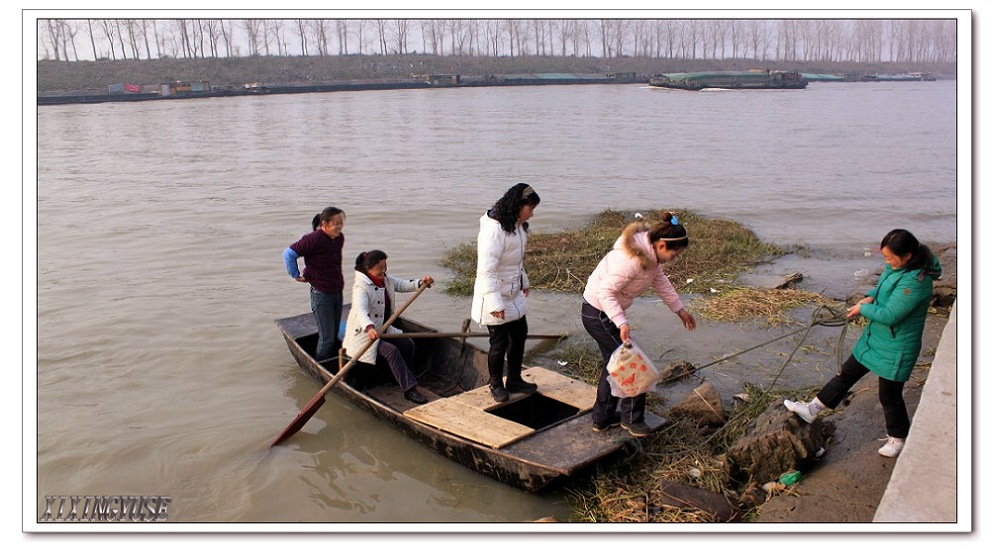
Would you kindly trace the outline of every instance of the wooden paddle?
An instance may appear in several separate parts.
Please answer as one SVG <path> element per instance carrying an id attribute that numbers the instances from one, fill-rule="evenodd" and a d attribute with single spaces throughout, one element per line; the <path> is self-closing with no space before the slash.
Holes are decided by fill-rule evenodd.
<path id="1" fill-rule="evenodd" d="M 489 333 L 477 332 L 412 332 L 408 333 L 394 333 L 381 335 L 380 338 L 386 339 L 409 338 L 415 339 L 422 338 L 447 338 L 490 337 Z M 526 335 L 525 339 L 564 339 L 569 336 L 565 333 L 561 334 L 530 334 Z"/>
<path id="2" fill-rule="evenodd" d="M 373 339 L 362 348 L 344 367 L 340 368 L 338 372 L 310 401 L 284 431 L 271 443 L 271 447 L 282 442 L 300 430 L 321 406 L 325 401 L 325 394 L 356 364 L 358 360 L 374 343 L 377 339 Z M 406 309 L 428 286 L 423 284 L 400 308 L 395 311 L 379 330 L 379 338 L 385 337 L 384 333 Z"/>

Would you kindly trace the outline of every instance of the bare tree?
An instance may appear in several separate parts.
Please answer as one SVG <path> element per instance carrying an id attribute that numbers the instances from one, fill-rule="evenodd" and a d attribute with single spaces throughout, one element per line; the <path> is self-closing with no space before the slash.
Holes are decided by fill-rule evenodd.
<path id="1" fill-rule="evenodd" d="M 62 46 L 63 40 L 62 35 L 64 31 L 62 20 L 52 19 L 48 19 L 46 22 L 46 26 L 48 33 L 48 44 L 50 44 L 52 48 L 53 56 L 56 61 L 61 60 L 63 56 L 62 51 Z M 67 56 L 65 56 L 65 61 L 69 61 Z"/>
<path id="2" fill-rule="evenodd" d="M 607 58 L 612 57 L 613 53 L 610 48 L 612 43 L 613 20 L 607 19 L 601 19 L 594 22 L 599 32 L 601 47 L 601 58 Z"/>
<path id="3" fill-rule="evenodd" d="M 509 54 L 512 59 L 515 57 L 516 48 L 519 55 L 525 55 L 522 51 L 520 24 L 518 19 L 506 19 L 503 24 L 508 36 Z"/>
<path id="4" fill-rule="evenodd" d="M 578 22 L 578 36 L 584 48 L 584 56 L 588 57 L 592 57 L 592 35 L 591 22 L 588 20 L 582 20 Z"/>
<path id="5" fill-rule="evenodd" d="M 339 55 L 349 55 L 349 21 L 340 19 L 336 21 L 336 31 L 339 38 Z"/>
<path id="6" fill-rule="evenodd" d="M 127 37 L 127 48 L 131 50 L 132 59 L 140 59 L 140 53 L 138 41 L 139 37 L 138 24 L 136 20 L 132 19 L 118 20 L 119 24 L 118 26 L 119 30 L 123 28 L 119 33 L 121 37 L 122 45 L 121 43 L 122 51 L 126 49 L 124 41 Z"/>
<path id="7" fill-rule="evenodd" d="M 283 29 L 284 19 L 267 19 L 263 28 L 263 32 L 265 37 L 266 49 L 266 55 L 270 55 L 269 50 L 269 44 L 276 45 L 276 57 L 285 57 L 287 54 L 286 34 Z"/>
<path id="8" fill-rule="evenodd" d="M 614 21 L 614 57 L 621 57 L 626 55 L 627 48 L 628 30 L 631 24 L 631 20 L 623 19 Z"/>
<path id="9" fill-rule="evenodd" d="M 97 26 L 102 32 L 107 44 L 110 49 L 109 56 L 112 61 L 117 59 L 115 46 L 116 34 L 115 26 L 111 20 L 101 19 L 103 20 L 96 20 Z"/>
<path id="10" fill-rule="evenodd" d="M 753 49 L 753 56 L 756 60 L 765 61 L 769 59 L 769 54 L 770 42 L 774 34 L 774 29 L 771 21 L 767 20 L 751 20 L 750 23 L 749 35 Z"/>
<path id="11" fill-rule="evenodd" d="M 221 20 L 220 31 L 220 38 L 223 44 L 225 51 L 225 57 L 233 57 L 235 54 L 232 47 L 232 39 L 234 35 L 234 20 Z"/>
<path id="12" fill-rule="evenodd" d="M 446 24 L 450 41 L 450 55 L 457 56 L 461 56 L 464 54 L 468 34 L 465 31 L 464 20 L 454 19 L 447 20 Z"/>
<path id="13" fill-rule="evenodd" d="M 329 55 L 328 37 L 328 31 L 329 21 L 325 19 L 320 19 L 316 20 L 311 20 L 307 21 L 308 31 L 311 37 L 309 44 L 316 49 L 316 52 L 319 57 L 324 57 Z"/>
<path id="14" fill-rule="evenodd" d="M 94 29 L 94 20 L 90 19 L 86 19 L 87 27 L 87 33 L 90 39 L 90 43 L 92 50 L 94 60 L 100 59 L 96 44 L 96 32 Z"/>
<path id="15" fill-rule="evenodd" d="M 422 51 L 437 56 L 443 55 L 444 41 L 444 34 L 445 26 L 443 21 L 434 19 L 421 21 L 421 26 L 422 33 Z"/>
<path id="16" fill-rule="evenodd" d="M 541 56 L 546 56 L 547 48 L 546 42 L 549 41 L 548 51 L 551 55 L 553 49 L 551 40 L 552 32 L 552 20 L 529 20 L 527 23 L 533 30 L 535 46 L 535 54 Z"/>
<path id="17" fill-rule="evenodd" d="M 154 28 L 154 20 L 144 19 L 138 20 L 138 31 L 140 35 L 140 39 L 141 43 L 144 47 L 146 59 L 152 59 L 152 52 L 149 38 L 150 28 Z"/>
<path id="18" fill-rule="evenodd" d="M 361 19 L 354 23 L 355 33 L 357 40 L 357 54 L 362 55 L 365 50 L 366 40 L 366 30 L 370 25 L 370 21 Z"/>
<path id="19" fill-rule="evenodd" d="M 122 59 L 127 59 L 127 52 L 124 41 L 124 33 L 122 30 L 122 23 L 125 20 L 115 19 L 111 23 L 115 29 L 115 36 L 117 37 L 121 52 Z"/>
<path id="20" fill-rule="evenodd" d="M 403 55 L 409 53 L 409 41 L 408 41 L 410 25 L 410 20 L 406 19 L 396 19 L 394 22 L 394 34 L 397 46 L 397 53 Z"/>
<path id="21" fill-rule="evenodd" d="M 495 57 L 499 57 L 500 53 L 500 22 L 497 20 L 492 20 L 488 19 L 483 22 L 483 33 L 488 45 L 486 50 L 489 56 Z"/>
<path id="22" fill-rule="evenodd" d="M 742 21 L 736 20 L 729 20 L 727 23 L 727 28 L 729 37 L 729 41 L 731 45 L 731 52 L 730 57 L 733 59 L 738 59 L 743 34 L 742 29 Z"/>
<path id="23" fill-rule="evenodd" d="M 79 56 L 75 42 L 75 38 L 81 28 L 79 20 L 74 20 L 70 21 L 65 21 L 64 30 L 65 28 L 64 35 L 63 50 L 68 54 L 70 48 L 71 48 L 74 60 L 79 62 Z"/>
<path id="24" fill-rule="evenodd" d="M 262 24 L 260 20 L 252 19 L 244 19 L 242 22 L 242 28 L 246 36 L 248 51 L 248 56 L 256 56 L 260 55 L 260 44 L 262 32 Z"/>
<path id="25" fill-rule="evenodd" d="M 387 24 L 386 20 L 378 19 L 375 22 L 378 35 L 378 42 L 380 53 L 380 55 L 386 55 L 388 50 L 386 36 Z"/>
<path id="26" fill-rule="evenodd" d="M 575 27 L 573 20 L 565 19 L 560 19 L 551 23 L 551 29 L 550 34 L 557 34 L 558 38 L 558 43 L 560 47 L 560 55 L 563 57 L 567 57 L 567 45 L 569 44 L 571 35 Z M 550 52 L 553 56 L 555 53 L 554 48 L 550 47 Z"/>
<path id="27" fill-rule="evenodd" d="M 296 34 L 302 57 L 308 57 L 308 46 L 307 42 L 308 34 L 308 20 L 302 19 L 292 19 L 292 27 Z"/>

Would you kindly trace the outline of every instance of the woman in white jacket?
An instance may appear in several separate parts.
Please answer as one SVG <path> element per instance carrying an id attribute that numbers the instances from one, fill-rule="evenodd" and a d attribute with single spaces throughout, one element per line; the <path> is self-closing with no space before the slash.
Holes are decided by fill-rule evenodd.
<path id="1" fill-rule="evenodd" d="M 521 379 L 521 373 L 526 337 L 528 330 L 526 317 L 529 282 L 524 267 L 524 258 L 527 241 L 528 222 L 540 201 L 538 194 L 527 184 L 519 183 L 509 189 L 480 219 L 480 229 L 477 242 L 477 269 L 470 317 L 477 323 L 487 327 L 490 337 L 488 360 L 490 392 L 496 402 L 509 400 L 509 392 L 534 392 L 538 387 Z M 507 362 L 507 382 L 503 380 L 505 357 Z"/>
<path id="2" fill-rule="evenodd" d="M 615 243 L 613 249 L 606 254 L 589 277 L 583 295 L 581 317 L 584 327 L 597 343 L 602 355 L 603 363 L 592 418 L 594 431 L 601 431 L 620 424 L 634 436 L 648 436 L 652 432 L 644 421 L 645 394 L 620 400 L 620 415 L 618 411 L 619 399 L 612 395 L 607 367 L 610 357 L 619 346 L 631 341 L 631 331 L 625 312 L 633 303 L 636 298 L 652 288 L 672 312 L 676 313 L 687 330 L 696 328 L 696 320 L 685 308 L 678 294 L 662 269 L 661 264 L 674 259 L 690 245 L 687 232 L 672 212 L 662 214 L 663 221 L 649 229 L 639 222 L 629 224 Z"/>
<path id="3" fill-rule="evenodd" d="M 427 274 L 419 280 L 398 278 L 387 273 L 387 255 L 378 249 L 360 253 L 356 260 L 356 271 L 353 288 L 351 308 L 347 320 L 344 345 L 348 354 L 352 357 L 373 340 L 372 345 L 356 361 L 372 365 L 382 361 L 388 364 L 394 377 L 404 393 L 405 399 L 418 404 L 426 403 L 427 399 L 417 391 L 417 380 L 411 369 L 415 345 L 411 338 L 379 339 L 382 326 L 391 315 L 396 305 L 396 293 L 412 292 L 424 285 L 432 285 L 435 281 Z M 403 333 L 399 329 L 389 326 L 386 333 Z"/>

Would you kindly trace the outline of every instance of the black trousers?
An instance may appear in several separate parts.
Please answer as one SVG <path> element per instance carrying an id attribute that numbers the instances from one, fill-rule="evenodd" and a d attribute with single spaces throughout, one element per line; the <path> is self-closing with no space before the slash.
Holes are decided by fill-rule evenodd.
<path id="1" fill-rule="evenodd" d="M 602 423 L 612 416 L 619 407 L 620 402 L 620 414 L 622 422 L 627 425 L 644 421 L 644 415 L 647 395 L 643 394 L 630 398 L 618 398 L 612 394 L 607 366 L 612 354 L 622 343 L 620 335 L 620 330 L 605 313 L 584 301 L 581 307 L 581 319 L 584 327 L 598 345 L 603 361 L 597 391 L 596 399 L 592 412 L 592 422 L 597 423 Z"/>
<path id="2" fill-rule="evenodd" d="M 488 368 L 490 379 L 489 384 L 496 386 L 503 386 L 503 380 L 505 357 L 507 364 L 507 377 L 509 381 L 520 382 L 525 344 L 528 328 L 526 317 L 499 325 L 488 325 L 490 347 L 488 354 Z"/>
<path id="3" fill-rule="evenodd" d="M 906 438 L 910 430 L 910 421 L 903 395 L 904 382 L 898 382 L 879 377 L 878 382 L 878 398 L 883 408 L 887 435 L 896 438 Z M 834 409 L 842 402 L 848 392 L 869 370 L 851 355 L 842 365 L 840 372 L 819 391 L 817 398 L 827 407 Z"/>

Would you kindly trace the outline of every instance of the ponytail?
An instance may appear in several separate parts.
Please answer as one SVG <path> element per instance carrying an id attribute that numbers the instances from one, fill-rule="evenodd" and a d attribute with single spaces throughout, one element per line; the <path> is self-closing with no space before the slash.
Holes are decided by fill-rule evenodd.
<path id="1" fill-rule="evenodd" d="M 689 239 L 686 228 L 680 224 L 676 215 L 671 212 L 663 212 L 661 215 L 662 221 L 657 224 L 649 230 L 649 236 L 650 242 L 654 243 L 661 240 L 665 242 L 668 249 L 674 248 L 679 249 L 685 248 L 689 246 Z"/>

